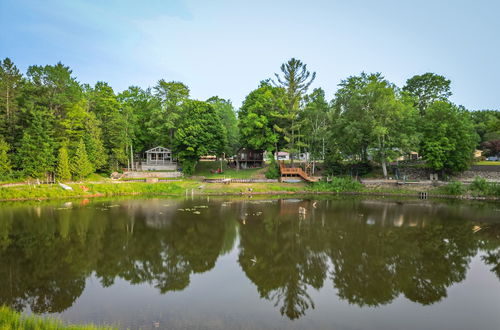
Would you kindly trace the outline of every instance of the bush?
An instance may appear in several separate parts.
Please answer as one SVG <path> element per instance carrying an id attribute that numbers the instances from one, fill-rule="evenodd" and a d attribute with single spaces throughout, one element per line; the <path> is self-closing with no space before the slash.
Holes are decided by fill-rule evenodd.
<path id="1" fill-rule="evenodd" d="M 460 195 L 464 193 L 465 189 L 462 183 L 460 182 L 454 181 L 441 188 L 445 194 L 452 195 Z"/>
<path id="2" fill-rule="evenodd" d="M 279 178 L 280 174 L 279 166 L 274 158 L 275 157 L 271 157 L 269 166 L 265 174 L 265 177 L 268 179 L 275 179 Z"/>
<path id="3" fill-rule="evenodd" d="M 312 184 L 310 190 L 315 191 L 327 191 L 340 192 L 353 191 L 357 191 L 361 190 L 363 186 L 360 182 L 356 181 L 349 177 L 334 177 L 331 182 L 319 182 Z"/>
<path id="4" fill-rule="evenodd" d="M 480 177 L 476 177 L 470 186 L 471 191 L 475 192 L 477 194 L 485 196 L 500 196 L 500 184 L 496 183 L 491 183 L 487 182 L 484 178 Z"/>
<path id="5" fill-rule="evenodd" d="M 480 177 L 476 177 L 472 183 L 471 182 L 470 188 L 473 192 L 474 191 L 481 193 L 486 193 L 488 189 L 488 183 L 485 178 Z"/>
<path id="6" fill-rule="evenodd" d="M 373 167 L 370 162 L 365 162 L 351 163 L 347 164 L 337 161 L 330 161 L 326 160 L 325 165 L 327 171 L 330 175 L 337 176 L 351 175 L 352 176 L 363 176 L 368 174 L 373 171 Z"/>

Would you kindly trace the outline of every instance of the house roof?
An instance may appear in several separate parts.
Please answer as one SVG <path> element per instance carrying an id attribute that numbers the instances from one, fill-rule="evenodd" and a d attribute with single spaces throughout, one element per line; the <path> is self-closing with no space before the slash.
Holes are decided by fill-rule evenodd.
<path id="1" fill-rule="evenodd" d="M 146 151 L 145 153 L 168 153 L 172 151 L 170 149 L 159 146 L 154 148 L 153 148 Z"/>

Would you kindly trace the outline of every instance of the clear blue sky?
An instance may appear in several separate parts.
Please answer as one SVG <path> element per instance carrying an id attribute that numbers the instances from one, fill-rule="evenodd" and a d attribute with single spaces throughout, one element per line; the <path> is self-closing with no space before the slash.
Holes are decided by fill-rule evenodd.
<path id="1" fill-rule="evenodd" d="M 182 81 L 190 87 L 192 97 L 202 99 L 215 95 L 231 99 L 238 108 L 245 96 L 263 80 L 278 72 L 280 64 L 292 57 L 300 58 L 318 75 L 313 87 L 323 87 L 331 99 L 340 80 L 363 71 L 383 73 L 386 78 L 400 86 L 412 75 L 428 72 L 442 74 L 452 81 L 453 101 L 470 109 L 500 109 L 500 1 L 420 0 L 311 1 L 231 0 L 225 1 L 137 0 L 0 0 L 0 57 L 10 57 L 24 73 L 29 64 L 54 64 L 59 61 L 71 67 L 80 82 L 93 84 L 97 81 L 106 81 L 118 92 L 133 84 L 143 87 L 153 86 L 159 79 Z"/>

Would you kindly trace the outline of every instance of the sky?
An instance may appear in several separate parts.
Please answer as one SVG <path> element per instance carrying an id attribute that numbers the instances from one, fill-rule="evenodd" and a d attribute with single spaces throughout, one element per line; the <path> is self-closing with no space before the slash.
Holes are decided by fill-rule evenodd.
<path id="1" fill-rule="evenodd" d="M 341 80 L 363 72 L 380 72 L 390 81 L 401 87 L 414 75 L 432 71 L 451 79 L 452 101 L 469 109 L 500 109 L 500 1 L 422 0 L 359 0 L 343 1 L 247 0 L 213 0 L 207 1 L 183 0 L 0 0 L 0 58 L 10 57 L 22 72 L 30 66 L 62 63 L 70 67 L 79 82 L 93 84 L 99 81 L 108 82 L 118 93 L 132 85 L 146 88 L 155 85 L 158 80 L 181 81 L 189 86 L 193 98 L 203 100 L 215 95 L 231 100 L 237 109 L 248 93 L 258 87 L 260 81 L 274 77 L 282 63 L 293 57 L 305 62 L 309 70 L 318 74 L 311 88 L 323 87 L 329 99 L 333 97 Z"/>

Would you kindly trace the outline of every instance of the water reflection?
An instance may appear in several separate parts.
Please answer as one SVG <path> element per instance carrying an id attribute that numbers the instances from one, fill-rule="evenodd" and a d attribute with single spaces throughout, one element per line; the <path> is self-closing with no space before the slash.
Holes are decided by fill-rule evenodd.
<path id="1" fill-rule="evenodd" d="M 346 199 L 338 200 L 320 200 L 294 199 L 259 201 L 227 201 L 151 199 L 147 200 L 126 200 L 115 202 L 89 201 L 52 205 L 38 205 L 14 204 L 0 208 L 0 304 L 6 304 L 18 310 L 29 308 L 37 313 L 61 312 L 69 308 L 84 291 L 87 278 L 93 274 L 105 288 L 112 285 L 118 277 L 132 284 L 147 283 L 162 293 L 184 290 L 189 286 L 192 274 L 212 271 L 219 256 L 237 249 L 239 265 L 248 279 L 255 285 L 261 298 L 273 302 L 278 311 L 290 319 L 298 319 L 315 306 L 310 290 L 333 285 L 339 298 L 357 306 L 377 306 L 388 304 L 401 295 L 416 303 L 430 305 L 446 298 L 448 287 L 464 280 L 472 258 L 480 251 L 485 251 L 482 260 L 500 278 L 500 225 L 494 222 L 499 213 L 494 207 L 476 207 L 426 202 Z M 233 274 L 224 274 L 230 287 Z"/>

